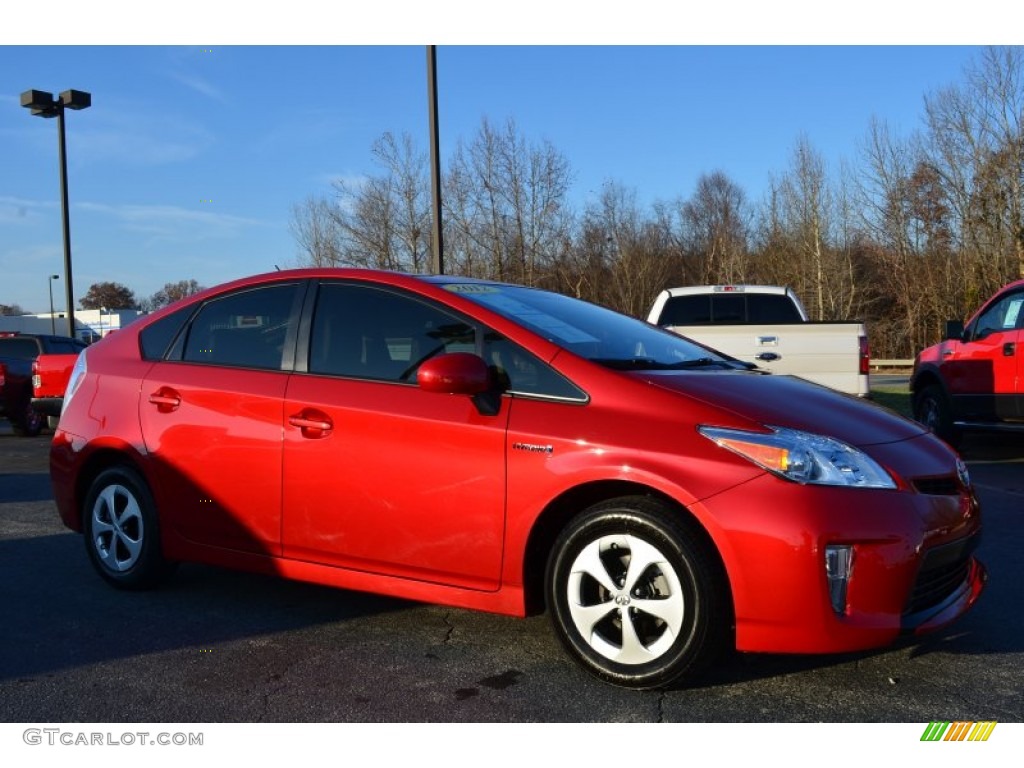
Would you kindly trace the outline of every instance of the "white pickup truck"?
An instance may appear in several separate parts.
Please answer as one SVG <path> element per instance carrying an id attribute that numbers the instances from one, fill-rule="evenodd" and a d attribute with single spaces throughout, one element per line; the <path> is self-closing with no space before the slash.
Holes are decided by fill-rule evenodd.
<path id="1" fill-rule="evenodd" d="M 869 350 L 865 325 L 860 322 L 810 322 L 801 302 L 791 289 L 779 286 L 744 285 L 671 287 L 658 295 L 647 318 L 649 322 L 689 338 L 711 348 L 774 373 L 799 377 L 852 395 L 865 396 L 869 394 Z"/>

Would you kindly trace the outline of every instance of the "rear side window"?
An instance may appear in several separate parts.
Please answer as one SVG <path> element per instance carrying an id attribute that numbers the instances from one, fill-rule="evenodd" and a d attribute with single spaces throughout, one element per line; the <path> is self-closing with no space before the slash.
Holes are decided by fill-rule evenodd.
<path id="1" fill-rule="evenodd" d="M 139 337 L 140 349 L 143 359 L 150 360 L 159 360 L 163 358 L 171 344 L 183 327 L 195 308 L 191 305 L 170 314 L 153 323 L 141 331 Z"/>
<path id="2" fill-rule="evenodd" d="M 264 287 L 243 291 L 209 301 L 199 310 L 189 328 L 185 342 L 183 357 L 184 361 L 247 368 L 275 370 L 281 368 L 285 343 L 288 338 L 299 284 L 290 283 Z"/>

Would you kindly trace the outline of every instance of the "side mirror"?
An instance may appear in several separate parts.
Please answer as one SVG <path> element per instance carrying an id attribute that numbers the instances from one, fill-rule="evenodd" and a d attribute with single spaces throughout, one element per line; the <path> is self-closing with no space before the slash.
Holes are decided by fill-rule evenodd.
<path id="1" fill-rule="evenodd" d="M 458 394 L 472 396 L 486 392 L 491 386 L 490 373 L 486 364 L 479 356 L 469 353 L 459 352 L 440 355 L 426 361 L 417 370 L 416 378 L 418 386 L 425 391 L 449 394 Z"/>
<path id="2" fill-rule="evenodd" d="M 962 340 L 964 331 L 964 325 L 962 321 L 956 320 L 947 320 L 946 325 L 944 339 L 947 340 Z"/>

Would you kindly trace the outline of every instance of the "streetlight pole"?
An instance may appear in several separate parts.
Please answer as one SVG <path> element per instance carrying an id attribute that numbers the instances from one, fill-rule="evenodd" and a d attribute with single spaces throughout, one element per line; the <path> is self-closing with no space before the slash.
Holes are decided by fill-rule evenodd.
<path id="1" fill-rule="evenodd" d="M 51 274 L 49 277 L 48 282 L 50 306 L 51 324 L 51 335 L 55 335 L 55 321 L 53 299 L 52 285 L 53 281 L 59 279 L 59 274 Z"/>
<path id="2" fill-rule="evenodd" d="M 60 93 L 58 98 L 47 92 L 29 90 L 21 94 L 21 106 L 31 110 L 31 114 L 46 118 L 58 117 L 59 156 L 65 281 L 65 291 L 66 295 L 68 336 L 75 338 L 73 286 L 70 235 L 66 154 L 65 125 L 64 119 L 65 109 L 81 110 L 91 106 L 91 93 L 71 89 Z"/>
<path id="3" fill-rule="evenodd" d="M 433 209 L 432 234 L 433 249 L 432 258 L 432 270 L 434 274 L 444 274 L 441 180 L 439 153 L 439 142 L 436 71 L 436 46 L 427 46 L 428 100 L 428 113 L 430 140 L 432 205 Z"/>

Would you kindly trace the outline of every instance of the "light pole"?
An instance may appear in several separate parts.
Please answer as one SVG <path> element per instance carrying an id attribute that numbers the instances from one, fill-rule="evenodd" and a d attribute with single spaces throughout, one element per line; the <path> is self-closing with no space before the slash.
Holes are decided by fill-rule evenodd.
<path id="1" fill-rule="evenodd" d="M 67 307 L 68 335 L 75 338 L 72 268 L 70 238 L 65 132 L 64 117 L 65 109 L 81 110 L 91 106 L 91 93 L 75 90 L 62 91 L 56 100 L 51 93 L 35 90 L 29 90 L 21 94 L 20 101 L 22 106 L 31 110 L 31 114 L 46 118 L 56 117 L 58 121 L 59 156 L 64 256 L 65 288 Z"/>
<path id="2" fill-rule="evenodd" d="M 432 258 L 432 270 L 434 274 L 444 274 L 441 180 L 439 152 L 439 142 L 436 71 L 436 46 L 427 46 L 428 102 L 428 116 L 430 139 L 432 209 L 433 207 L 432 236 L 433 249 Z"/>
<path id="3" fill-rule="evenodd" d="M 55 335 L 55 323 L 53 299 L 52 286 L 53 281 L 59 279 L 59 274 L 51 274 L 49 277 L 48 282 L 50 306 L 51 324 L 51 335 Z"/>

